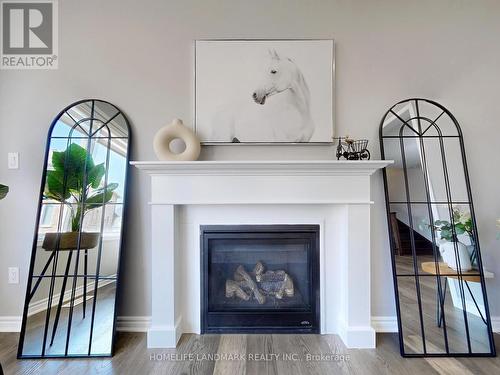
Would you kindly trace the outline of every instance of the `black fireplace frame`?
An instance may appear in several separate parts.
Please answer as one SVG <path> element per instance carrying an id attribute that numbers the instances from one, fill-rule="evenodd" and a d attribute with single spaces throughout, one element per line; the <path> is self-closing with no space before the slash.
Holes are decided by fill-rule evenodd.
<path id="1" fill-rule="evenodd" d="M 213 333 L 320 333 L 320 225 L 275 225 L 200 225 L 201 277 L 201 307 L 200 311 L 201 329 L 201 334 Z M 308 239 L 309 243 L 308 255 L 309 259 L 310 295 L 311 301 L 309 310 L 299 309 L 261 310 L 215 311 L 209 311 L 208 289 L 209 277 L 209 240 L 225 238 L 239 234 L 244 238 L 268 238 L 278 239 L 295 238 Z M 257 315 L 264 324 L 257 326 L 250 326 L 243 324 L 246 320 L 250 323 L 254 321 Z"/>

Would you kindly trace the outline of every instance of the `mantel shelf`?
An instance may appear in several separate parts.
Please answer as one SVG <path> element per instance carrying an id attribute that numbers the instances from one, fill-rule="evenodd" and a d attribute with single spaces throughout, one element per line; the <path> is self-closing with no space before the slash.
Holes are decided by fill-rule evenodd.
<path id="1" fill-rule="evenodd" d="M 170 161 L 132 161 L 130 164 L 152 175 L 202 175 L 206 174 L 213 175 L 319 175 L 337 176 L 346 175 L 368 176 L 372 174 L 377 170 L 386 167 L 394 162 L 390 160 L 348 161 L 326 160 L 303 160 L 269 161 L 180 161 L 176 162 Z"/>

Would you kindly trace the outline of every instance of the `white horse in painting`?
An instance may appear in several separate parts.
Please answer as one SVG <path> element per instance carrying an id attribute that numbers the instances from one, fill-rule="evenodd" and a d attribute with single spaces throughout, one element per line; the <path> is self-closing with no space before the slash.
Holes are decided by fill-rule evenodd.
<path id="1" fill-rule="evenodd" d="M 270 60 L 261 83 L 253 92 L 249 93 L 249 100 L 241 107 L 235 106 L 217 113 L 213 120 L 213 139 L 234 142 L 308 142 L 312 137 L 315 127 L 311 117 L 309 88 L 300 69 L 291 59 L 280 57 L 276 51 L 272 50 L 269 54 Z"/>

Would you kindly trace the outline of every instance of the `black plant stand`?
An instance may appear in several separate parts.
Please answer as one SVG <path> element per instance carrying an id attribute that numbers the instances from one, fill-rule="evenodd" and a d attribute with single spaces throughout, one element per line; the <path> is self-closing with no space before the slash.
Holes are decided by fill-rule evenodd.
<path id="1" fill-rule="evenodd" d="M 88 277 L 87 273 L 88 269 L 88 249 L 75 250 L 62 250 L 65 251 L 69 251 L 69 253 L 63 277 L 63 281 L 57 307 L 56 314 L 52 331 L 50 345 L 52 345 L 54 340 L 57 329 L 61 311 L 64 303 L 64 297 L 66 290 L 67 281 L 69 276 L 70 267 L 73 255 L 73 252 L 78 251 L 77 259 L 77 263 L 75 266 L 75 270 L 77 271 L 79 267 L 79 254 L 81 250 L 84 250 L 84 273 L 83 296 L 83 318 L 85 319 L 86 312 L 87 286 Z M 52 250 L 52 252 L 40 274 L 30 295 L 29 302 L 31 300 L 39 286 L 48 269 L 55 257 L 57 251 L 63 251 L 61 250 Z M 56 268 L 53 266 L 52 275 L 53 280 L 56 276 Z M 74 300 L 75 291 L 73 287 L 72 294 L 72 300 Z M 49 297 L 51 304 L 52 298 L 52 293 Z M 75 271 L 75 278 L 77 274 Z"/>

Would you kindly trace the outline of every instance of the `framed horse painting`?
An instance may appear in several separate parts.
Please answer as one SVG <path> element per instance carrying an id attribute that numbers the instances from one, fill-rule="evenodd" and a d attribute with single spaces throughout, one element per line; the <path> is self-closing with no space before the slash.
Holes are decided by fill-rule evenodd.
<path id="1" fill-rule="evenodd" d="M 335 61 L 333 40 L 197 40 L 195 44 L 195 129 L 203 144 L 318 144 L 331 143 L 334 130 L 334 93 Z"/>

